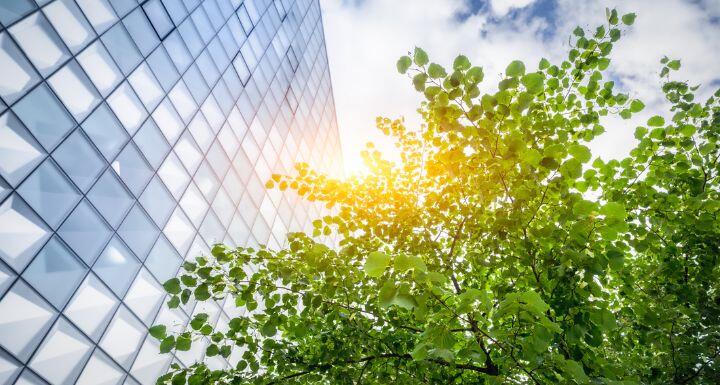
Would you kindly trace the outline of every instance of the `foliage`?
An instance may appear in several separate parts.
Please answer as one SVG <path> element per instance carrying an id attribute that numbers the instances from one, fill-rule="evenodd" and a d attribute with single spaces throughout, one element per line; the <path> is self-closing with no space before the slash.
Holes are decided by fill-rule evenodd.
<path id="1" fill-rule="evenodd" d="M 150 333 L 161 340 L 161 351 L 187 350 L 201 338 L 209 340 L 206 355 L 228 357 L 238 365 L 228 370 L 211 370 L 205 362 L 186 368 L 174 365 L 158 384 L 404 384 L 437 383 L 603 384 L 716 383 L 720 380 L 720 306 L 718 254 L 720 248 L 718 138 L 720 134 L 720 90 L 704 104 L 693 101 L 695 88 L 667 77 L 681 65 L 677 60 L 662 59 L 663 92 L 672 107 L 667 117 L 655 116 L 634 131 L 639 144 L 622 161 L 593 159 L 587 143 L 605 131 L 599 118 L 613 113 L 628 118 L 645 108 L 643 103 L 615 91 L 612 82 L 603 77 L 612 47 L 620 37 L 622 24 L 632 24 L 635 15 L 621 16 L 608 10 L 608 23 L 591 32 L 576 28 L 567 60 L 555 65 L 543 59 L 535 69 L 517 60 L 510 63 L 496 89 L 481 86 L 484 71 L 459 55 L 450 70 L 430 61 L 422 48 L 398 61 L 397 66 L 426 97 L 419 110 L 426 122 L 420 130 L 408 130 L 402 120 L 378 119 L 378 128 L 395 140 L 402 160 L 398 165 L 383 159 L 370 145 L 365 154 L 369 174 L 337 181 L 299 164 L 297 176 L 274 176 L 268 185 L 291 190 L 310 200 L 323 202 L 336 213 L 315 221 L 315 234 L 290 234 L 288 248 L 277 251 L 215 246 L 211 255 L 184 264 L 181 276 L 166 282 L 165 289 L 172 295 L 169 306 L 228 298 L 238 309 L 226 328 L 213 328 L 207 314 L 195 315 L 186 332 L 172 333 L 164 326 L 154 326 Z M 328 247 L 312 238 L 324 234 L 338 235 L 339 247 Z"/>

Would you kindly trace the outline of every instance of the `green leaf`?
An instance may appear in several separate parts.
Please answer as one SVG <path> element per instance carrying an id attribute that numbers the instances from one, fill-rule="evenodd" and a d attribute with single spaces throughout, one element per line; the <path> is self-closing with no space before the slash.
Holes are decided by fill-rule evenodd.
<path id="1" fill-rule="evenodd" d="M 542 70 L 548 69 L 551 65 L 549 61 L 547 59 L 543 58 L 542 58 L 539 63 L 539 69 Z"/>
<path id="2" fill-rule="evenodd" d="M 179 335 L 176 341 L 176 349 L 180 351 L 186 351 L 190 350 L 191 344 L 191 340 L 189 336 L 187 335 Z"/>
<path id="3" fill-rule="evenodd" d="M 270 337 L 274 336 L 277 332 L 277 329 L 274 323 L 270 322 L 266 322 L 261 329 L 261 334 L 266 337 Z"/>
<path id="4" fill-rule="evenodd" d="M 472 66 L 468 58 L 464 55 L 458 55 L 455 59 L 453 63 L 453 69 L 459 71 L 468 69 Z"/>
<path id="5" fill-rule="evenodd" d="M 525 66 L 523 62 L 518 60 L 515 60 L 510 63 L 507 67 L 505 72 L 506 76 L 513 77 L 519 77 L 525 74 Z"/>
<path id="6" fill-rule="evenodd" d="M 523 76 L 520 82 L 526 87 L 527 91 L 533 94 L 538 94 L 544 91 L 544 76 L 540 73 L 530 73 Z"/>
<path id="7" fill-rule="evenodd" d="M 166 336 L 166 326 L 164 325 L 153 325 L 149 330 L 149 334 L 155 338 L 161 340 L 165 338 Z"/>
<path id="8" fill-rule="evenodd" d="M 412 61 L 409 56 L 403 56 L 398 59 L 398 60 L 396 64 L 397 69 L 399 73 L 404 74 L 405 74 L 412 64 Z"/>
<path id="9" fill-rule="evenodd" d="M 166 281 L 163 285 L 164 288 L 168 293 L 173 294 L 179 294 L 181 290 L 180 284 L 180 280 L 177 278 L 173 278 Z"/>
<path id="10" fill-rule="evenodd" d="M 584 37 L 585 33 L 583 29 L 582 28 L 578 26 L 573 31 L 573 35 L 577 36 L 578 37 Z"/>
<path id="11" fill-rule="evenodd" d="M 430 77 L 435 79 L 440 78 L 447 76 L 447 74 L 444 68 L 438 64 L 434 63 L 431 63 L 428 68 L 428 74 Z"/>
<path id="12" fill-rule="evenodd" d="M 397 293 L 397 289 L 394 283 L 390 281 L 386 281 L 380 289 L 378 295 L 379 305 L 384 308 L 390 306 L 393 302 Z"/>
<path id="13" fill-rule="evenodd" d="M 428 63 L 429 59 L 427 53 L 422 49 L 418 47 L 416 47 L 414 51 L 414 63 L 419 66 L 423 66 Z"/>
<path id="14" fill-rule="evenodd" d="M 568 149 L 569 154 L 579 161 L 583 163 L 588 162 L 591 158 L 591 152 L 589 148 L 583 145 L 575 144 L 577 145 L 571 145 Z"/>
<path id="15" fill-rule="evenodd" d="M 636 99 L 632 101 L 630 105 L 630 111 L 634 113 L 637 113 L 643 110 L 645 106 L 643 102 L 640 100 Z"/>
<path id="16" fill-rule="evenodd" d="M 564 360 L 564 368 L 565 372 L 579 384 L 584 384 L 589 382 L 589 379 L 585 373 L 583 367 L 577 362 L 573 360 Z"/>
<path id="17" fill-rule="evenodd" d="M 364 266 L 364 270 L 368 276 L 377 278 L 381 276 L 389 265 L 391 258 L 390 256 L 382 252 L 378 251 L 373 252 L 369 253 Z"/>
<path id="18" fill-rule="evenodd" d="M 627 214 L 626 213 L 624 205 L 620 203 L 616 202 L 608 202 L 600 209 L 600 213 L 608 218 L 612 218 L 617 219 L 624 220 Z"/>
<path id="19" fill-rule="evenodd" d="M 425 73 L 417 73 L 413 78 L 413 83 L 417 91 L 422 91 L 425 89 L 425 85 L 427 81 L 428 77 Z"/>
<path id="20" fill-rule="evenodd" d="M 467 78 L 471 80 L 472 83 L 476 84 L 480 82 L 484 79 L 484 73 L 482 68 L 480 67 L 475 66 L 468 70 L 467 75 L 466 73 Z"/>
<path id="21" fill-rule="evenodd" d="M 197 286 L 195 290 L 194 291 L 195 298 L 199 301 L 204 301 L 210 298 L 210 296 L 209 289 L 207 284 L 202 284 L 198 286 Z"/>
<path id="22" fill-rule="evenodd" d="M 409 294 L 397 294 L 394 299 L 393 303 L 403 308 L 410 310 L 412 310 L 417 304 L 415 297 Z"/>
<path id="23" fill-rule="evenodd" d="M 648 126 L 653 127 L 660 127 L 665 125 L 665 121 L 663 117 L 656 115 L 652 117 L 647 121 Z"/>
<path id="24" fill-rule="evenodd" d="M 173 336 L 169 336 L 165 338 L 164 338 L 161 343 L 159 349 L 161 353 L 167 353 L 171 351 L 175 346 L 175 337 Z"/>
<path id="25" fill-rule="evenodd" d="M 633 24 L 636 18 L 636 14 L 634 13 L 629 13 L 624 15 L 623 15 L 621 19 L 624 24 L 629 26 Z"/>
<path id="26" fill-rule="evenodd" d="M 667 67 L 673 70 L 679 70 L 681 66 L 681 64 L 680 60 L 672 60 L 667 63 Z"/>

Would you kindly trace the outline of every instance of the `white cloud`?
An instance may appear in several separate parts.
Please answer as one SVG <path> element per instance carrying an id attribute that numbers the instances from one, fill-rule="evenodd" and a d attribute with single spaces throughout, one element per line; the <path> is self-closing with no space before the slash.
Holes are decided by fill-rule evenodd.
<path id="1" fill-rule="evenodd" d="M 592 0 L 556 0 L 555 19 L 549 20 L 531 15 L 532 6 L 498 17 L 503 10 L 530 4 L 532 0 L 492 1 L 494 15 L 476 13 L 461 19 L 456 16 L 470 11 L 464 0 L 419 0 L 408 2 L 380 0 L 321 0 L 332 80 L 347 170 L 353 171 L 359 168 L 358 154 L 366 141 L 375 141 L 385 153 L 393 153 L 394 147 L 374 128 L 376 116 L 405 117 L 408 125 L 420 125 L 419 117 L 416 111 L 422 96 L 415 92 L 409 80 L 395 72 L 395 60 L 416 46 L 421 46 L 429 53 L 432 61 L 448 65 L 458 53 L 466 54 L 474 64 L 483 65 L 486 75 L 486 88 L 494 85 L 508 62 L 514 59 L 524 60 L 528 66 L 534 66 L 542 56 L 559 62 L 567 52 L 567 37 L 575 26 L 591 27 L 603 22 L 605 6 L 617 6 L 621 12 L 638 12 L 636 23 L 616 46 L 612 55 L 611 74 L 632 96 L 643 99 L 648 107 L 642 120 L 663 107 L 663 100 L 659 97 L 659 59 L 664 55 L 682 59 L 683 67 L 677 76 L 692 83 L 707 84 L 720 77 L 720 26 L 717 21 L 720 14 L 720 8 L 714 0 L 697 1 L 661 0 L 630 3 L 618 0 L 602 3 Z M 606 123 L 607 132 L 593 144 L 595 152 L 605 157 L 617 157 L 625 155 L 633 145 L 634 123 L 610 118 Z M 705 86 L 702 92 L 706 95 L 715 90 Z M 555 27 L 558 33 L 548 34 Z"/>
<path id="2" fill-rule="evenodd" d="M 504 16 L 508 13 L 513 9 L 523 8 L 529 5 L 536 0 L 491 0 L 490 2 L 493 12 L 498 16 Z"/>

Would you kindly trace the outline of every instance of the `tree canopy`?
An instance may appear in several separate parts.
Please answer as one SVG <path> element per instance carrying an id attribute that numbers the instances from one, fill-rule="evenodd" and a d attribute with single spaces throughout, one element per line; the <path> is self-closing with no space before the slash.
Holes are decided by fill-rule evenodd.
<path id="1" fill-rule="evenodd" d="M 705 384 L 720 383 L 720 226 L 719 139 L 720 135 L 720 90 L 706 101 L 695 101 L 696 88 L 670 77 L 680 66 L 679 60 L 661 59 L 659 84 L 671 110 L 635 129 L 636 146 L 624 160 L 594 159 L 587 144 L 604 131 L 602 116 L 616 114 L 627 119 L 644 109 L 643 102 L 617 91 L 605 72 L 610 63 L 609 53 L 636 16 L 608 10 L 606 23 L 594 30 L 575 29 L 567 58 L 558 64 L 542 59 L 537 66 L 511 61 L 497 86 L 483 86 L 484 70 L 460 54 L 448 68 L 432 62 L 420 47 L 398 60 L 397 67 L 425 97 L 418 111 L 424 119 L 423 127 L 407 128 L 402 120 L 378 118 L 376 126 L 395 141 L 401 161 L 390 162 L 369 146 L 364 154 L 368 174 L 336 180 L 299 163 L 295 176 L 274 175 L 267 187 L 293 191 L 308 200 L 324 203 L 332 214 L 314 221 L 315 234 L 290 233 L 285 250 L 214 246 L 211 254 L 185 263 L 179 276 L 165 283 L 171 309 L 193 301 L 230 300 L 236 310 L 228 325 L 214 327 L 204 312 L 194 316 L 186 329 L 165 325 L 154 326 L 150 333 L 161 341 L 161 351 L 188 350 L 202 338 L 207 339 L 206 357 L 224 356 L 236 365 L 228 370 L 212 370 L 205 361 L 186 368 L 174 363 L 158 384 Z M 337 245 L 325 245 L 318 236 L 336 236 Z"/>

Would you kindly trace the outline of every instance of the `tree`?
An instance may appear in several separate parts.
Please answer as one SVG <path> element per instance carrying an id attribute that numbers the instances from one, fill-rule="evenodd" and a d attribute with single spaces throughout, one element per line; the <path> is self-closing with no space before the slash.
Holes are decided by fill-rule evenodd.
<path id="1" fill-rule="evenodd" d="M 481 86 L 484 71 L 461 54 L 448 70 L 432 62 L 421 48 L 397 61 L 397 67 L 426 98 L 419 110 L 426 123 L 419 129 L 407 129 L 402 120 L 377 119 L 378 128 L 395 140 L 402 161 L 394 163 L 382 158 L 370 145 L 365 153 L 369 174 L 337 181 L 300 164 L 294 176 L 274 175 L 267 187 L 293 190 L 308 200 L 322 202 L 335 213 L 314 221 L 315 234 L 290 233 L 286 250 L 213 247 L 212 254 L 184 264 L 181 275 L 163 285 L 172 296 L 168 306 L 230 297 L 240 312 L 225 329 L 211 327 L 207 314 L 196 314 L 186 331 L 169 332 L 165 325 L 154 326 L 150 333 L 161 340 L 161 351 L 187 350 L 197 338 L 208 337 L 207 356 L 234 357 L 236 368 L 212 371 L 204 362 L 185 368 L 174 364 L 158 384 L 483 384 L 692 384 L 720 383 L 720 253 L 719 187 L 720 90 L 702 104 L 694 100 L 695 87 L 668 78 L 681 62 L 662 59 L 662 91 L 672 106 L 666 118 L 656 115 L 634 131 L 639 143 L 625 160 L 592 159 L 587 143 L 604 131 L 600 118 L 611 113 L 627 118 L 643 109 L 643 103 L 617 91 L 604 75 L 612 48 L 635 15 L 607 11 L 607 24 L 590 31 L 576 28 L 567 60 L 555 65 L 544 59 L 532 71 L 519 61 L 511 61 L 496 89 Z M 330 248 L 315 239 L 321 234 L 339 236 L 339 246 Z"/>

